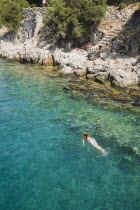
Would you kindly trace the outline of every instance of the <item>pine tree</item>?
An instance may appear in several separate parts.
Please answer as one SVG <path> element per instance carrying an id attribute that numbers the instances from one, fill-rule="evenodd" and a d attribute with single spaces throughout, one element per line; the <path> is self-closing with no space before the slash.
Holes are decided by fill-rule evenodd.
<path id="1" fill-rule="evenodd" d="M 0 26 L 4 25 L 8 27 L 12 30 L 16 31 L 18 29 L 20 22 L 22 18 L 22 9 L 28 7 L 29 5 L 29 3 L 25 0 L 0 0 Z"/>
<path id="2" fill-rule="evenodd" d="M 94 24 L 98 24 L 104 15 L 106 10 L 106 0 L 50 0 L 49 2 L 49 6 L 50 6 L 47 11 L 47 14 L 45 18 L 45 24 L 47 28 L 51 31 L 55 32 L 57 38 L 60 39 L 75 39 L 77 40 L 83 36 L 88 40 L 90 34 L 91 28 Z"/>

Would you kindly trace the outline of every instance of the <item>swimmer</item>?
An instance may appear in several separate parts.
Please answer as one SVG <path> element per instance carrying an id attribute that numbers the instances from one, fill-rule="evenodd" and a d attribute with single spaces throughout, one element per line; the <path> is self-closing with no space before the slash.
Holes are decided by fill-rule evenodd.
<path id="1" fill-rule="evenodd" d="M 84 143 L 85 140 L 89 141 L 92 145 L 93 146 L 97 149 L 99 150 L 104 154 L 108 153 L 104 150 L 106 149 L 104 149 L 98 145 L 98 144 L 94 138 L 90 136 L 89 136 L 87 132 L 84 132 L 83 134 L 84 136 L 82 142 L 84 147 L 84 145 L 85 141 Z"/>

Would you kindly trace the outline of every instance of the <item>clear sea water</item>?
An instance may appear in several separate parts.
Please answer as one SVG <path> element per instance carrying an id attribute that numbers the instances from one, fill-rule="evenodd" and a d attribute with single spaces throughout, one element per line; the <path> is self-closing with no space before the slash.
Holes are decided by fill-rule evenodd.
<path id="1" fill-rule="evenodd" d="M 0 210 L 103 210 L 136 210 L 140 209 L 139 189 L 140 189 L 139 164 L 139 159 L 127 146 L 129 140 L 130 144 L 137 148 L 137 144 L 140 139 L 139 117 L 137 113 L 130 110 L 124 109 L 118 111 L 113 109 L 116 105 L 112 103 L 112 109 L 97 103 L 90 103 L 90 100 L 79 97 L 64 89 L 68 82 L 68 79 L 48 76 L 45 70 L 34 66 L 7 62 L 0 59 Z M 96 138 L 97 142 L 108 151 L 108 155 L 104 156 L 87 142 L 83 148 L 81 139 L 83 131 L 87 131 Z M 122 139 L 123 145 L 120 146 L 116 143 L 117 139 Z"/>

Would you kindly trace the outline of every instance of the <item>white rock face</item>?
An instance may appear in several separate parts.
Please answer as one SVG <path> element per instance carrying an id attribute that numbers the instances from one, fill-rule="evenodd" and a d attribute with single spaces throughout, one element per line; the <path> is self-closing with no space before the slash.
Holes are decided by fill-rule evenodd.
<path id="1" fill-rule="evenodd" d="M 108 38 L 114 36 L 114 34 L 109 34 L 104 38 L 95 45 L 90 48 L 88 52 L 81 49 L 74 49 L 67 52 L 62 48 L 58 48 L 54 43 L 50 43 L 47 37 L 40 38 L 40 34 L 42 33 L 42 22 L 43 18 L 42 17 L 45 12 L 45 8 L 28 8 L 23 10 L 23 20 L 20 27 L 19 31 L 17 34 L 5 32 L 4 28 L 0 29 L 0 56 L 11 59 L 19 60 L 25 62 L 38 63 L 42 65 L 59 65 L 59 66 L 63 74 L 73 74 L 84 75 L 97 81 L 103 83 L 109 80 L 111 84 L 120 87 L 124 87 L 135 84 L 140 84 L 140 71 L 138 59 L 133 58 L 116 54 L 110 51 L 109 46 L 105 51 L 101 49 L 108 42 Z M 93 55 L 93 59 L 89 59 L 89 52 Z M 108 16 L 109 10 L 107 10 L 107 18 Z"/>
<path id="2" fill-rule="evenodd" d="M 86 64 L 85 66 L 87 58 L 86 57 L 86 53 L 82 54 L 82 51 L 81 54 L 78 52 L 74 51 L 68 52 L 70 53 L 62 52 L 62 50 L 58 49 L 56 49 L 53 54 L 55 63 L 60 65 L 63 73 L 68 73 L 85 74 L 86 72 Z"/>

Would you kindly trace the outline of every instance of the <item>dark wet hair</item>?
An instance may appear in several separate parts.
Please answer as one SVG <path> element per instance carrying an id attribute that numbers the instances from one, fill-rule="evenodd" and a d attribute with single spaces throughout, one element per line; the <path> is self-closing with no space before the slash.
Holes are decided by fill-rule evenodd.
<path id="1" fill-rule="evenodd" d="M 83 132 L 84 137 L 85 136 L 88 136 L 88 133 L 87 132 Z"/>

